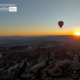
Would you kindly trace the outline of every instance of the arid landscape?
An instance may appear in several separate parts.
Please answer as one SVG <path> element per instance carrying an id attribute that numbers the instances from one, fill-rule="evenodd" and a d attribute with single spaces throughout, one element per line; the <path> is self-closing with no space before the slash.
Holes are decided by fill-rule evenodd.
<path id="1" fill-rule="evenodd" d="M 2 54 L 2 57 L 0 59 L 0 80 L 80 80 L 80 40 L 79 42 L 80 37 L 78 36 L 43 36 L 39 37 L 0 37 L 0 54 Z"/>
<path id="2" fill-rule="evenodd" d="M 80 0 L 0 0 L 0 80 L 80 80 Z"/>

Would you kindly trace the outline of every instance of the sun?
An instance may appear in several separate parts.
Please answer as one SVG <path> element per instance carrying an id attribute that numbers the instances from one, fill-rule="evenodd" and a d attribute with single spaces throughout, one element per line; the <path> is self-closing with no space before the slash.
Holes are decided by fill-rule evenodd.
<path id="1" fill-rule="evenodd" d="M 79 36 L 80 34 L 80 32 L 76 32 L 75 35 Z"/>

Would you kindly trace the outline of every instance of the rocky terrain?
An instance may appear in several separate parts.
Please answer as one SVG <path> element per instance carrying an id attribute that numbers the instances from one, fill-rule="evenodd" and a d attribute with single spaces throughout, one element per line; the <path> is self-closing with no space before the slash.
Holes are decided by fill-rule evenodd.
<path id="1" fill-rule="evenodd" d="M 40 44 L 39 44 L 36 46 L 35 47 L 31 45 L 27 47 L 23 47 L 23 50 L 21 46 L 17 47 L 15 46 L 11 47 L 7 47 L 7 50 L 5 50 L 6 49 L 1 47 L 1 48 L 0 47 L 0 52 L 4 53 L 2 54 L 2 58 L 0 60 L 0 80 L 80 80 L 80 50 L 79 46 L 74 46 L 69 44 L 56 42 L 52 42 L 48 41 L 50 42 L 44 42 Z M 3 49 L 3 52 L 1 49 L 2 48 Z"/>

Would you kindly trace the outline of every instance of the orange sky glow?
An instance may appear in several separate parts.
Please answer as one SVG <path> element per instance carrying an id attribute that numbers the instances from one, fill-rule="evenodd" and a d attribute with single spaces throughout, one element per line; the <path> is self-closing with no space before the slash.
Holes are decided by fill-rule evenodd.
<path id="1" fill-rule="evenodd" d="M 22 31 L 24 32 L 20 31 L 14 31 L 16 32 L 12 31 L 11 32 L 9 31 L 5 31 L 5 33 L 1 32 L 0 35 L 1 36 L 32 36 L 45 35 L 75 35 L 76 32 L 80 32 L 80 28 L 79 27 L 75 27 L 66 29 L 62 28 L 62 29 L 56 31 L 54 30 L 49 31 L 51 30 L 47 31 L 43 30 L 45 31 L 38 31 L 28 32 L 30 31 L 26 32 L 28 31 Z"/>

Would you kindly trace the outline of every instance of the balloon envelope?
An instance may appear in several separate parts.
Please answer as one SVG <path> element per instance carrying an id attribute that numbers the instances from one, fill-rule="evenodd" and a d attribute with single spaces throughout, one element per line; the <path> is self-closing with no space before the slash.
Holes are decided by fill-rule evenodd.
<path id="1" fill-rule="evenodd" d="M 64 22 L 63 21 L 59 21 L 58 24 L 60 27 L 61 28 L 63 26 Z"/>
<path id="2" fill-rule="evenodd" d="M 2 54 L 0 54 L 0 59 L 2 56 Z"/>

